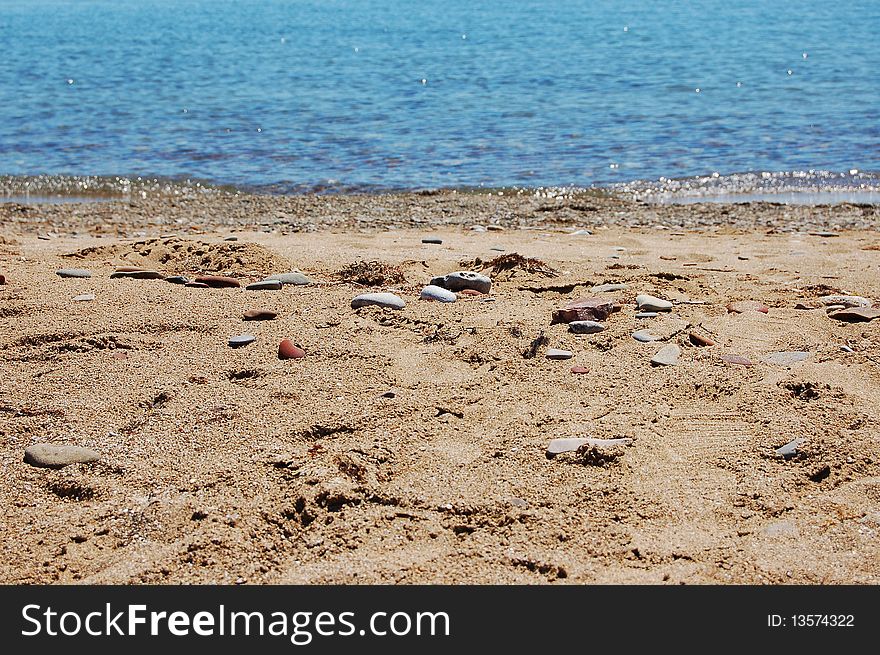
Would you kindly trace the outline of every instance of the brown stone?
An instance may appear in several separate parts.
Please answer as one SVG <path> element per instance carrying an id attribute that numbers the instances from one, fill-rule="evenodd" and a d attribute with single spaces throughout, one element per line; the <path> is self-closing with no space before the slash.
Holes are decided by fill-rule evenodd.
<path id="1" fill-rule="evenodd" d="M 0 274 L 0 285 L 5 285 L 6 283 L 6 279 L 4 275 Z"/>
<path id="2" fill-rule="evenodd" d="M 769 308 L 761 303 L 754 301 L 735 301 L 737 302 L 732 302 L 727 305 L 727 311 L 730 313 L 743 313 L 753 311 L 761 312 L 765 314 L 769 312 Z"/>
<path id="3" fill-rule="evenodd" d="M 693 345 L 703 347 L 716 345 L 716 342 L 709 338 L 694 332 L 690 332 L 689 335 L 689 340 Z"/>
<path id="4" fill-rule="evenodd" d="M 829 313 L 828 316 L 833 319 L 848 322 L 865 322 L 880 318 L 880 309 L 864 307 L 854 307 L 842 309 Z"/>
<path id="5" fill-rule="evenodd" d="M 278 357 L 283 360 L 290 359 L 297 359 L 305 357 L 305 351 L 296 345 L 291 340 L 285 339 L 280 342 L 278 352 Z"/>
<path id="6" fill-rule="evenodd" d="M 215 288 L 229 288 L 240 287 L 240 284 L 238 280 L 233 278 L 213 275 L 197 276 L 194 282 L 205 284 L 210 287 Z"/>
<path id="7" fill-rule="evenodd" d="M 205 283 L 201 282 L 190 282 L 185 284 L 186 287 L 193 288 L 209 288 L 209 285 Z"/>
<path id="8" fill-rule="evenodd" d="M 569 323 L 573 321 L 603 321 L 607 319 L 614 310 L 614 303 L 610 300 L 599 298 L 582 298 L 567 304 L 562 308 L 554 311 L 552 315 L 551 324 L 562 323 Z"/>
<path id="9" fill-rule="evenodd" d="M 589 373 L 589 369 L 585 367 L 581 366 L 575 366 L 571 368 L 571 373 L 574 374 L 585 374 Z"/>
<path id="10" fill-rule="evenodd" d="M 486 295 L 481 292 L 477 290 L 473 289 L 464 289 L 460 291 L 459 292 L 460 295 L 475 296 L 479 296 Z"/>
<path id="11" fill-rule="evenodd" d="M 726 354 L 721 356 L 722 360 L 728 363 L 737 365 L 741 365 L 745 367 L 749 367 L 753 366 L 752 362 L 747 358 L 739 355 L 731 354 Z"/>
<path id="12" fill-rule="evenodd" d="M 140 267 L 130 266 L 124 266 L 122 267 L 118 267 L 115 272 L 120 273 L 125 273 L 138 272 L 146 270 Z"/>
<path id="13" fill-rule="evenodd" d="M 243 315 L 243 320 L 248 321 L 254 321 L 271 320 L 277 317 L 277 313 L 267 310 L 253 309 L 246 311 Z"/>

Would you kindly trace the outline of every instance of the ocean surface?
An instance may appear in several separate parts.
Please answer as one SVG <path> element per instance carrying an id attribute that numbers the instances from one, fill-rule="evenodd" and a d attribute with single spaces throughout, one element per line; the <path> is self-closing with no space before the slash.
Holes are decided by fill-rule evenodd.
<path id="1" fill-rule="evenodd" d="M 0 174 L 28 184 L 61 176 L 186 179 L 267 192 L 354 191 L 448 187 L 584 187 L 621 185 L 659 198 L 699 193 L 822 191 L 877 196 L 880 167 L 880 3 L 876 0 L 709 0 L 689 2 L 598 0 L 480 2 L 461 0 L 0 0 Z"/>

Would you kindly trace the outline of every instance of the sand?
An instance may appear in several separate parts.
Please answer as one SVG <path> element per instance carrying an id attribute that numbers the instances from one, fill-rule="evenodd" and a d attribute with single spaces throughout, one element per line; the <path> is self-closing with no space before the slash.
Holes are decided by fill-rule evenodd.
<path id="1" fill-rule="evenodd" d="M 567 198 L 430 192 L 389 196 L 329 197 L 219 196 L 63 205 L 0 205 L 0 387 L 0 583 L 234 583 L 833 584 L 880 582 L 880 431 L 880 321 L 851 324 L 830 319 L 817 299 L 840 291 L 880 299 L 878 209 L 869 206 L 791 207 L 770 204 L 656 207 L 589 195 Z M 510 252 L 540 260 L 559 275 L 519 267 L 493 272 L 492 301 L 466 296 L 451 305 L 418 300 L 419 290 L 435 275 L 471 268 Z M 293 269 L 303 270 L 316 284 L 273 291 L 186 288 L 159 280 L 108 279 L 117 266 L 142 266 L 170 274 L 218 273 L 249 282 Z M 605 294 L 622 305 L 599 334 L 573 335 L 550 314 L 600 283 L 626 282 L 626 289 Z M 90 447 L 101 461 L 46 470 L 24 463 L 25 447 L 45 442 Z M 586 452 L 544 456 L 551 438 L 632 438 L 608 457 Z M 408 303 L 402 311 L 349 307 L 357 293 L 391 290 Z M 353 263 L 376 260 L 389 265 L 372 286 L 344 281 L 338 273 Z M 644 292 L 676 302 L 672 313 L 636 320 L 635 296 Z M 670 342 L 682 348 L 677 366 L 651 366 L 650 357 Z M 276 350 L 283 337 L 303 346 L 305 359 L 280 361 Z M 770 312 L 728 313 L 724 306 L 739 299 L 766 303 Z M 808 351 L 806 360 L 782 366 L 764 360 L 779 351 Z M 242 322 L 241 314 L 256 307 L 279 313 L 273 322 Z M 60 279 L 56 268 L 90 268 L 90 279 Z M 256 343 L 232 350 L 226 340 L 243 332 L 256 335 Z M 774 450 L 803 437 L 799 455 L 784 460 Z M 664 341 L 639 344 L 630 334 L 648 328 Z M 755 365 L 748 368 L 723 362 L 722 354 L 746 355 Z M 569 361 L 547 360 L 546 348 L 571 350 Z M 693 347 L 690 330 L 712 338 L 716 346 Z M 480 232 L 467 229 L 477 223 L 505 229 Z M 526 358 L 541 333 L 548 339 Z M 94 302 L 71 301 L 92 292 Z"/>

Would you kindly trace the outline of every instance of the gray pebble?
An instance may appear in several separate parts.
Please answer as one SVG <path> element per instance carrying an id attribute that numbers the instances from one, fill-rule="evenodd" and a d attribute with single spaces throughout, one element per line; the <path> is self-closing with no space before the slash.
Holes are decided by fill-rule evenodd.
<path id="1" fill-rule="evenodd" d="M 636 297 L 636 302 L 640 310 L 651 312 L 669 311 L 673 308 L 672 302 L 646 294 L 641 294 Z"/>
<path id="2" fill-rule="evenodd" d="M 803 438 L 796 438 L 775 451 L 776 455 L 786 458 L 790 458 L 797 454 L 799 447 L 804 443 L 805 439 Z"/>
<path id="3" fill-rule="evenodd" d="M 81 269 L 61 269 L 56 271 L 57 275 L 63 278 L 89 278 L 93 275 L 89 270 Z"/>
<path id="4" fill-rule="evenodd" d="M 110 275 L 110 279 L 128 278 L 133 279 L 143 279 L 147 280 L 158 279 L 164 278 L 162 274 L 156 271 L 144 270 L 139 271 L 116 271 Z"/>
<path id="5" fill-rule="evenodd" d="M 253 342 L 257 339 L 254 335 L 246 334 L 241 335 L 235 336 L 229 339 L 228 345 L 233 348 L 245 346 Z"/>
<path id="6" fill-rule="evenodd" d="M 593 234 L 589 231 L 584 229 L 579 229 L 572 232 L 569 234 L 572 236 L 582 236 L 589 235 Z"/>
<path id="7" fill-rule="evenodd" d="M 230 241 L 230 242 L 234 241 L 238 241 L 238 237 L 234 236 L 229 236 L 225 238 L 224 241 Z"/>
<path id="8" fill-rule="evenodd" d="M 594 293 L 598 293 L 611 292 L 623 290 L 627 288 L 627 285 L 624 283 L 609 283 L 607 284 L 603 284 L 592 287 L 591 291 Z"/>
<path id="9" fill-rule="evenodd" d="M 438 245 L 443 244 L 442 239 L 436 238 L 424 238 L 420 241 L 424 244 L 434 244 Z"/>
<path id="10" fill-rule="evenodd" d="M 94 301 L 96 297 L 94 294 L 82 294 L 72 298 L 73 301 L 80 302 L 87 302 Z"/>
<path id="11" fill-rule="evenodd" d="M 281 282 L 285 285 L 308 285 L 312 283 L 312 280 L 302 273 L 298 271 L 294 271 L 286 273 L 278 274 L 267 277 L 266 280 L 277 280 Z"/>
<path id="12" fill-rule="evenodd" d="M 480 225 L 474 225 L 469 228 L 471 231 L 478 232 L 486 232 L 486 228 L 484 226 Z"/>
<path id="13" fill-rule="evenodd" d="M 668 344 L 659 350 L 650 361 L 652 365 L 665 366 L 675 366 L 678 362 L 681 351 L 680 347 L 675 344 Z"/>
<path id="14" fill-rule="evenodd" d="M 604 330 L 605 326 L 601 323 L 594 321 L 586 320 L 584 321 L 573 321 L 568 324 L 570 332 L 578 334 L 592 334 L 600 332 Z"/>
<path id="15" fill-rule="evenodd" d="M 171 283 L 184 285 L 190 283 L 190 279 L 185 276 L 181 276 L 172 276 L 165 278 L 165 281 Z"/>
<path id="16" fill-rule="evenodd" d="M 420 295 L 422 299 L 449 303 L 456 302 L 457 298 L 456 293 L 435 285 L 428 285 L 423 288 Z"/>
<path id="17" fill-rule="evenodd" d="M 68 465 L 78 463 L 87 463 L 97 461 L 101 456 L 94 450 L 78 446 L 49 444 L 34 444 L 25 449 L 24 461 L 33 466 L 47 468 L 61 468 Z"/>
<path id="18" fill-rule="evenodd" d="M 371 293 L 361 294 L 355 297 L 351 302 L 351 307 L 355 309 L 366 306 L 377 306 L 395 309 L 402 309 L 406 306 L 404 300 L 394 294 L 385 292 L 386 293 Z"/>
<path id="19" fill-rule="evenodd" d="M 473 289 L 486 294 L 490 292 L 492 282 L 490 278 L 479 273 L 468 271 L 460 271 L 431 279 L 430 284 L 454 291 L 460 291 L 466 289 Z"/>
<path id="20" fill-rule="evenodd" d="M 827 295 L 819 298 L 820 302 L 824 305 L 828 306 L 841 305 L 844 307 L 870 307 L 872 302 L 868 299 L 860 296 L 844 295 Z"/>
<path id="21" fill-rule="evenodd" d="M 654 335 L 648 330 L 640 330 L 632 333 L 632 337 L 636 340 L 641 342 L 646 343 L 657 341 L 659 337 Z"/>
<path id="22" fill-rule="evenodd" d="M 546 351 L 546 358 L 554 360 L 565 360 L 569 359 L 573 357 L 573 352 L 559 349 L 551 348 Z"/>
<path id="23" fill-rule="evenodd" d="M 265 280 L 249 284 L 244 288 L 247 290 L 255 291 L 266 290 L 280 290 L 283 286 L 281 281 L 277 280 Z"/>

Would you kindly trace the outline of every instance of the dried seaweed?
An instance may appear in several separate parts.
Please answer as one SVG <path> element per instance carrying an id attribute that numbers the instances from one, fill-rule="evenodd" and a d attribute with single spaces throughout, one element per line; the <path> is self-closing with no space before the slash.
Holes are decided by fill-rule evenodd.
<path id="1" fill-rule="evenodd" d="M 558 277 L 560 272 L 539 259 L 525 257 L 517 253 L 508 253 L 484 262 L 480 257 L 460 264 L 465 268 L 475 270 L 490 271 L 490 275 L 495 276 L 503 272 L 523 271 L 529 273 L 542 275 L 546 277 Z"/>

